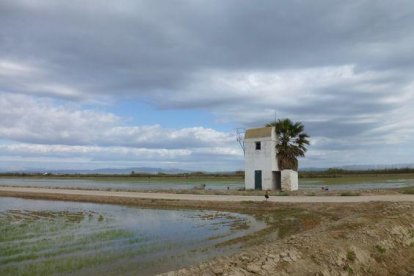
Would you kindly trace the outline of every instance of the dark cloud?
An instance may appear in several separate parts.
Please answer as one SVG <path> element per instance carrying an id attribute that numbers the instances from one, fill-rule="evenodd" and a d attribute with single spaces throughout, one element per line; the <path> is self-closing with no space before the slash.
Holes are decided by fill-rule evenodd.
<path id="1" fill-rule="evenodd" d="M 412 30 L 414 5 L 407 1 L 390 2 L 382 1 L 373 2 L 369 1 L 269 1 L 260 3 L 231 1 L 200 1 L 191 4 L 187 1 L 120 1 L 104 4 L 93 1 L 73 1 L 69 4 L 61 1 L 43 1 L 42 6 L 27 2 L 7 1 L 2 4 L 0 35 L 2 41 L 0 49 L 5 57 L 31 62 L 46 69 L 55 80 L 89 93 L 114 93 L 139 96 L 153 90 L 175 90 L 186 86 L 194 72 L 208 68 L 227 70 L 279 70 L 289 68 L 319 67 L 354 63 L 362 68 L 395 68 L 401 63 L 412 68 L 412 57 L 413 43 L 409 43 L 414 34 Z"/>
<path id="2" fill-rule="evenodd" d="M 305 121 L 306 128 L 308 133 L 312 136 L 321 136 L 329 138 L 334 138 L 339 140 L 344 139 L 349 139 L 350 137 L 354 137 L 362 134 L 369 129 L 375 126 L 377 124 L 367 123 L 362 123 L 334 121 L 314 122 L 309 122 Z M 351 148 L 355 145 L 350 145 Z"/>

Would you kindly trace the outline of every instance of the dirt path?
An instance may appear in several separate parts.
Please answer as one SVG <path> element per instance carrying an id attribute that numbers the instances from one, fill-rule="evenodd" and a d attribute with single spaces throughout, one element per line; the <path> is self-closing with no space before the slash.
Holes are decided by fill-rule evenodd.
<path id="1" fill-rule="evenodd" d="M 42 194 L 65 195 L 94 196 L 124 198 L 151 199 L 176 200 L 197 201 L 237 202 L 246 201 L 252 201 L 257 202 L 264 201 L 264 196 L 249 196 L 227 195 L 206 195 L 184 194 L 162 193 L 125 192 L 117 191 L 82 190 L 66 189 L 33 188 L 13 187 L 0 187 L 0 195 L 9 195 Z M 407 195 L 401 194 L 399 195 L 380 195 L 358 196 L 271 196 L 268 201 L 286 203 L 346 203 L 369 202 L 414 202 L 414 195 Z"/>

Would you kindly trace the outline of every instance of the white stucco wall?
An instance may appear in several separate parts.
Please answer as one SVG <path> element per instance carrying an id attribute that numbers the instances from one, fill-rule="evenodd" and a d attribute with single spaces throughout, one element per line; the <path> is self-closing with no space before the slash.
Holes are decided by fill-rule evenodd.
<path id="1" fill-rule="evenodd" d="M 278 167 L 276 157 L 276 139 L 275 134 L 273 129 L 272 132 L 272 136 L 266 137 L 245 139 L 245 189 L 255 189 L 255 170 L 262 170 L 262 189 L 268 189 L 272 190 L 275 189 L 274 184 L 273 175 L 273 171 L 277 171 Z M 261 142 L 261 150 L 256 150 L 256 142 Z"/>
<path id="2" fill-rule="evenodd" d="M 282 170 L 281 173 L 281 185 L 282 191 L 293 191 L 298 190 L 298 174 L 296 171 L 292 170 Z"/>

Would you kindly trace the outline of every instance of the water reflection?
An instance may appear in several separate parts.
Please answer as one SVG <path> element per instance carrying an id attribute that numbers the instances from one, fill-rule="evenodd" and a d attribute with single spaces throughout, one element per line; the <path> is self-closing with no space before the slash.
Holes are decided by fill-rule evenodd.
<path id="1" fill-rule="evenodd" d="M 223 190 L 228 188 L 232 190 L 243 188 L 245 184 L 241 181 L 219 181 L 209 180 L 201 183 L 183 179 L 181 182 L 170 182 L 167 180 L 158 180 L 136 179 L 129 180 L 119 179 L 112 180 L 98 179 L 73 179 L 51 178 L 16 178 L 2 177 L 0 180 L 0 186 L 25 186 L 42 187 L 75 188 L 100 189 L 138 190 L 165 190 L 169 189 L 178 190 L 197 189 L 203 184 L 205 184 L 205 189 Z"/>
<path id="2" fill-rule="evenodd" d="M 2 177 L 0 180 L 0 186 L 15 186 L 38 187 L 65 188 L 98 189 L 131 190 L 144 190 L 148 191 L 153 190 L 186 190 L 193 189 L 200 186 L 200 183 L 188 181 L 183 179 L 184 183 L 180 182 L 168 182 L 168 180 L 156 180 L 134 179 L 130 180 L 120 179 L 113 179 L 109 180 L 99 179 L 76 179 L 48 178 L 16 178 Z M 414 187 L 414 179 L 392 179 L 394 180 L 374 181 L 362 181 L 357 183 L 353 182 L 341 184 L 335 184 L 329 185 L 330 190 L 361 190 L 384 189 L 397 188 Z M 225 189 L 235 190 L 244 188 L 243 180 L 231 182 L 232 181 L 208 180 L 203 182 L 206 190 L 227 190 Z M 325 182 L 320 180 L 299 179 L 299 189 L 320 189 L 321 186 L 326 186 Z"/>
<path id="3" fill-rule="evenodd" d="M 334 184 L 328 185 L 330 190 L 363 190 L 386 189 L 394 189 L 399 188 L 414 187 L 414 179 L 399 179 L 395 180 L 386 180 L 382 182 L 375 181 L 369 182 L 370 181 L 365 181 L 358 183 L 354 183 Z M 319 189 L 323 186 L 327 186 L 323 182 L 316 180 L 299 180 L 299 189 Z"/>
<path id="4" fill-rule="evenodd" d="M 0 275 L 36 274 L 41 275 L 74 273 L 78 275 L 96 274 L 115 275 L 146 275 L 171 270 L 197 262 L 218 254 L 232 253 L 237 247 L 223 247 L 215 248 L 218 244 L 262 228 L 264 224 L 247 215 L 224 212 L 208 211 L 168 210 L 146 209 L 114 205 L 21 199 L 0 197 L 0 269 Z M 248 227 L 236 227 L 244 224 Z"/>

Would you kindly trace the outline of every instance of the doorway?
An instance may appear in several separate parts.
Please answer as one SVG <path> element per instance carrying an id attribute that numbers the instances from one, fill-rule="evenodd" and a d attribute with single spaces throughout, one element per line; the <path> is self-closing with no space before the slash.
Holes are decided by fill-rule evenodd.
<path id="1" fill-rule="evenodd" d="M 262 190 L 262 171 L 260 170 L 255 170 L 255 190 Z"/>
<path id="2" fill-rule="evenodd" d="M 274 186 L 276 190 L 281 190 L 281 171 L 273 171 L 273 176 Z"/>

